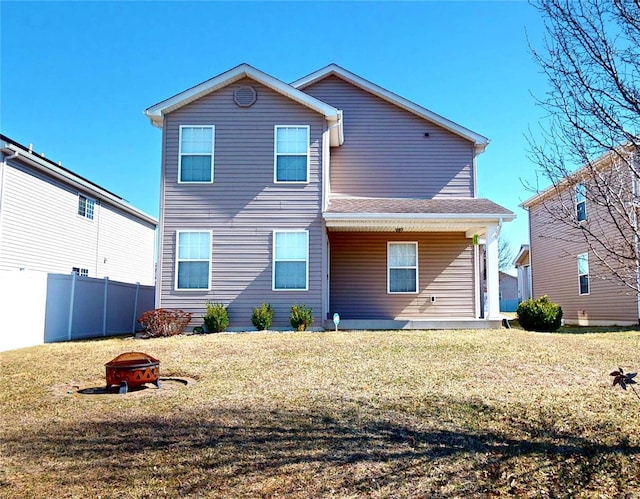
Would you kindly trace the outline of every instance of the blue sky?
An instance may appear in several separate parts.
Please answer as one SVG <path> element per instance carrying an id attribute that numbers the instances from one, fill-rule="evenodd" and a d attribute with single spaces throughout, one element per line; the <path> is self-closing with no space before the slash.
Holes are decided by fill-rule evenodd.
<path id="1" fill-rule="evenodd" d="M 527 129 L 536 129 L 544 111 L 537 107 L 531 94 L 542 96 L 547 86 L 528 50 L 527 35 L 534 45 L 541 46 L 542 22 L 536 10 L 526 2 L 156 2 L 0 2 L 0 131 L 25 145 L 32 143 L 36 151 L 114 192 L 145 212 L 157 217 L 159 208 L 160 133 L 143 115 L 143 109 L 244 62 L 289 83 L 332 62 L 491 139 L 488 150 L 478 158 L 478 193 L 516 212 L 518 220 L 506 225 L 503 232 L 515 250 L 528 241 L 527 214 L 517 204 L 533 195 L 521 183 L 535 181 L 535 166 L 527 158 Z"/>

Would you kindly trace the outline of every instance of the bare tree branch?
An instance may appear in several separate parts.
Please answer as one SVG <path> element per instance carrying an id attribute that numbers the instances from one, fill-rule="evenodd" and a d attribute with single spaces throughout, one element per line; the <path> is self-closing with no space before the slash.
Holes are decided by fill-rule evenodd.
<path id="1" fill-rule="evenodd" d="M 536 98 L 538 105 L 547 111 L 547 121 L 541 126 L 539 140 L 529 131 L 529 155 L 552 187 L 541 196 L 550 224 L 562 224 L 566 229 L 561 235 L 553 234 L 546 237 L 585 242 L 599 263 L 602 278 L 614 278 L 633 292 L 639 293 L 638 275 L 640 260 L 638 219 L 640 174 L 640 0 L 535 0 L 534 5 L 543 17 L 546 34 L 541 50 L 530 46 L 533 56 L 549 83 L 549 92 Z M 585 220 L 578 216 L 576 205 L 576 189 L 579 185 L 591 215 Z"/>

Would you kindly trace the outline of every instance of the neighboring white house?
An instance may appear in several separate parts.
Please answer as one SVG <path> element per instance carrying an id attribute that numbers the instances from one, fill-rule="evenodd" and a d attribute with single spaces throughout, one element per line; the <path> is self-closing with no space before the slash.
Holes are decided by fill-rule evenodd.
<path id="1" fill-rule="evenodd" d="M 514 264 L 517 270 L 518 292 L 518 301 L 525 301 L 532 297 L 531 294 L 531 272 L 529 252 L 529 244 L 521 245 L 520 249 L 514 261 Z"/>
<path id="2" fill-rule="evenodd" d="M 74 271 L 80 275 L 148 285 L 154 285 L 154 255 L 157 220 L 141 211 L 114 194 L 5 136 L 0 134 L 0 270 L 31 270 L 44 272 L 68 274 Z"/>

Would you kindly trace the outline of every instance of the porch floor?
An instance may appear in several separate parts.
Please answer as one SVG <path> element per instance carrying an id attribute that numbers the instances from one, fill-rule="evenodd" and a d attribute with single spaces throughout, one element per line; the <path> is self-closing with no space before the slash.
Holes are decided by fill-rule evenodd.
<path id="1" fill-rule="evenodd" d="M 349 319 L 340 321 L 338 330 L 379 330 L 412 329 L 420 330 L 427 329 L 498 329 L 502 327 L 502 319 L 489 320 L 487 319 L 452 318 L 447 319 L 422 319 L 400 320 L 363 320 Z M 326 320 L 323 327 L 327 330 L 334 330 L 335 326 L 332 320 Z"/>

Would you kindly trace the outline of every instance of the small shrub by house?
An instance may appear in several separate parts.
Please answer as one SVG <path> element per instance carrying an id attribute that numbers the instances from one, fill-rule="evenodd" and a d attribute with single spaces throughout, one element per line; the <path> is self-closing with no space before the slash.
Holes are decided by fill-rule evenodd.
<path id="1" fill-rule="evenodd" d="M 224 331 L 229 325 L 229 319 L 227 310 L 222 303 L 207 303 L 205 316 L 203 317 L 206 328 L 209 333 L 218 333 Z"/>
<path id="2" fill-rule="evenodd" d="M 259 330 L 264 330 L 268 329 L 271 325 L 273 320 L 274 313 L 273 309 L 271 305 L 263 302 L 259 307 L 254 308 L 252 316 L 252 324 Z"/>
<path id="3" fill-rule="evenodd" d="M 525 330 L 532 331 L 550 332 L 555 331 L 561 326 L 562 312 L 562 308 L 558 305 L 550 301 L 548 296 L 545 295 L 535 300 L 531 299 L 520 303 L 517 309 L 518 320 L 520 324 Z"/>
<path id="4" fill-rule="evenodd" d="M 190 322 L 192 314 L 182 310 L 164 309 L 160 308 L 144 312 L 138 320 L 143 327 L 147 335 L 151 337 L 160 337 L 171 336 L 183 333 Z"/>

